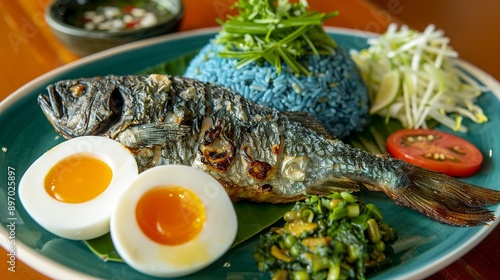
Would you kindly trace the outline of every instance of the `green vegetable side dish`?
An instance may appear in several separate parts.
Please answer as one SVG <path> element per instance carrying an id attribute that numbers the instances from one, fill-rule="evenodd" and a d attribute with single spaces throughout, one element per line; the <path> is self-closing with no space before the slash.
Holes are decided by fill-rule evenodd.
<path id="1" fill-rule="evenodd" d="M 391 259 L 386 257 L 384 253 L 387 244 L 393 241 L 398 237 L 396 231 L 384 222 L 382 212 L 373 204 L 364 204 L 356 199 L 353 195 L 347 192 L 336 192 L 326 197 L 310 196 L 303 202 L 297 202 L 293 209 L 284 215 L 285 225 L 280 228 L 271 228 L 270 232 L 261 235 L 259 246 L 255 249 L 254 256 L 258 263 L 259 271 L 270 271 L 275 279 L 365 279 L 367 272 L 375 271 L 383 266 L 391 263 Z"/>
<path id="2" fill-rule="evenodd" d="M 313 54 L 331 54 L 337 45 L 324 30 L 321 25 L 326 19 L 336 16 L 338 12 L 326 13 L 320 13 L 316 11 L 309 11 L 307 1 L 303 0 L 290 4 L 288 0 L 248 0 L 239 0 L 231 7 L 238 10 L 238 16 L 228 16 L 227 21 L 218 20 L 223 27 L 215 42 L 227 45 L 227 50 L 218 54 L 222 57 L 240 59 L 237 68 L 241 68 L 250 63 L 264 59 L 277 68 L 279 74 L 282 62 L 286 63 L 298 74 L 310 75 L 306 67 L 298 62 L 297 58 Z"/>

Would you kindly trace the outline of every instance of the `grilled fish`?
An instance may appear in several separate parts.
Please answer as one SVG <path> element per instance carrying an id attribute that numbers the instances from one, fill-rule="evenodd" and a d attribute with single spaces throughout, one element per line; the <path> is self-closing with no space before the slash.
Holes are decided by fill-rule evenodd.
<path id="1" fill-rule="evenodd" d="M 225 88 L 189 79 L 164 75 L 143 76 L 110 76 L 60 81 L 47 87 L 49 95 L 41 94 L 38 99 L 39 105 L 57 132 L 66 138 L 71 138 L 86 135 L 101 135 L 114 139 L 132 151 L 141 170 L 164 164 L 192 165 L 210 174 L 223 184 L 227 192 L 234 201 L 243 199 L 259 202 L 284 203 L 303 199 L 306 194 L 327 194 L 339 190 L 356 191 L 363 185 L 373 191 L 382 191 L 399 205 L 409 207 L 443 223 L 460 226 L 472 226 L 486 223 L 494 219 L 494 215 L 484 206 L 499 203 L 500 192 L 466 183 L 445 175 L 426 170 L 411 164 L 385 156 L 368 153 L 352 147 L 339 140 L 330 139 L 323 134 L 320 126 L 309 118 L 307 126 L 297 121 L 301 118 L 291 117 L 278 111 L 252 102 Z"/>

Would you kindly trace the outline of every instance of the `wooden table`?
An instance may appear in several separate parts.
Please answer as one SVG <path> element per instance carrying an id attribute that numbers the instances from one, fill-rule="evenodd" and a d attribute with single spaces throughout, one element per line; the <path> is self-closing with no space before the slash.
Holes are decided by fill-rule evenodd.
<path id="1" fill-rule="evenodd" d="M 0 101 L 29 81 L 53 69 L 79 59 L 58 42 L 49 29 L 43 17 L 43 12 L 49 0 L 21 0 L 17 1 L 0 1 Z M 434 1 L 420 1 L 376 0 L 375 4 L 367 0 L 309 0 L 312 8 L 323 11 L 339 10 L 341 16 L 328 20 L 327 25 L 383 32 L 391 21 L 404 22 L 395 16 L 409 15 L 410 26 L 421 29 L 430 23 L 435 23 L 431 19 L 437 20 L 435 7 L 426 7 L 422 5 L 432 5 Z M 496 227 L 482 242 L 467 254 L 427 279 L 500 279 L 500 227 Z M 214 18 L 224 16 L 228 11 L 231 0 L 185 0 L 186 14 L 180 30 L 187 30 L 216 25 Z M 7 254 L 3 247 L 0 251 L 0 279 L 48 279 L 18 260 L 16 264 L 16 272 L 12 273 L 7 270 Z M 478 65 L 499 80 L 500 74 L 496 65 L 499 61 L 484 61 L 482 47 L 471 45 L 476 51 L 468 51 L 466 59 Z M 474 11 L 481 4 L 468 1 L 454 1 L 463 11 Z M 456 34 L 462 29 L 462 25 L 446 26 L 445 32 Z M 498 27 L 486 36 L 498 38 Z M 500 16 L 492 19 L 494 26 L 500 27 Z M 418 14 L 412 16 L 412 8 L 411 4 L 420 10 Z M 461 45 L 455 49 L 467 49 L 470 45 Z M 402 4 L 406 5 L 403 14 L 399 12 Z M 481 18 L 482 14 L 472 13 L 474 17 Z M 486 32 L 485 37 L 488 32 L 481 30 L 477 32 Z M 495 51 L 499 53 L 497 44 Z M 469 21 L 466 27 L 470 27 Z"/>

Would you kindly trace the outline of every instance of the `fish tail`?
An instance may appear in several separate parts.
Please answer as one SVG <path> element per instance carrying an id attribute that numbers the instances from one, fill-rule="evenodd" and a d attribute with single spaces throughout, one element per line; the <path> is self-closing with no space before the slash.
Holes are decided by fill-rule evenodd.
<path id="1" fill-rule="evenodd" d="M 409 207 L 430 217 L 440 222 L 457 226 L 475 226 L 494 221 L 495 217 L 493 213 L 483 206 L 500 203 L 500 191 L 484 188 L 467 183 L 441 173 L 434 172 L 411 164 L 404 163 L 402 166 L 403 172 L 407 174 L 409 181 L 406 187 L 391 188 L 382 186 L 383 191 L 388 195 L 399 205 Z"/>

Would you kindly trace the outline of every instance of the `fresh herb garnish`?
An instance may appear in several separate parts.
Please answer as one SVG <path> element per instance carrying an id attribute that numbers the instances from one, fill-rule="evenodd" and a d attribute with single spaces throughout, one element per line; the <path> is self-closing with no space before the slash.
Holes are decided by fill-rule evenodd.
<path id="1" fill-rule="evenodd" d="M 290 4 L 288 0 L 239 0 L 231 7 L 238 10 L 238 14 L 234 16 L 229 16 L 225 22 L 218 20 L 223 27 L 216 40 L 217 44 L 226 44 L 227 50 L 218 53 L 222 58 L 235 58 L 240 60 L 235 67 L 239 69 L 250 63 L 263 59 L 276 67 L 277 71 L 281 72 L 282 61 L 289 65 L 295 73 L 309 75 L 309 71 L 297 59 L 301 57 L 313 54 L 319 55 L 324 54 L 331 54 L 336 44 L 322 27 L 323 21 L 329 18 L 336 16 L 339 12 L 323 13 L 308 10 L 308 2 L 303 0 Z"/>

